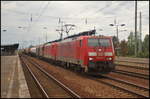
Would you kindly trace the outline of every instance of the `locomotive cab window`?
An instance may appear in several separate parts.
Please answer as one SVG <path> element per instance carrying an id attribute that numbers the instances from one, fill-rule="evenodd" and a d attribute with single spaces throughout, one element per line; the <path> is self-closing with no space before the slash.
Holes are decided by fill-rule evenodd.
<path id="1" fill-rule="evenodd" d="M 109 39 L 105 39 L 93 38 L 89 38 L 88 41 L 88 46 L 92 47 L 96 47 L 100 46 L 105 47 L 109 47 L 110 45 L 110 40 Z"/>

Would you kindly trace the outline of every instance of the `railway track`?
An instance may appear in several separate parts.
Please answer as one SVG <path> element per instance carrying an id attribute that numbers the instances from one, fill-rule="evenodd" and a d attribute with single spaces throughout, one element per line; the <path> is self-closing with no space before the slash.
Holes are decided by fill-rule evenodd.
<path id="1" fill-rule="evenodd" d="M 116 65 L 121 66 L 132 68 L 144 70 L 149 70 L 149 61 L 140 61 L 137 59 L 138 60 L 133 59 L 135 60 L 131 59 L 132 60 L 126 59 L 116 59 L 115 62 Z"/>
<path id="2" fill-rule="evenodd" d="M 131 61 L 127 60 L 116 60 L 116 62 L 125 62 L 132 63 L 141 64 L 145 64 L 145 65 L 149 64 L 149 62 L 145 62 L 133 61 L 129 60 Z"/>
<path id="3" fill-rule="evenodd" d="M 113 72 L 122 74 L 134 77 L 146 79 L 148 80 L 149 78 L 149 69 L 147 68 L 135 66 L 126 65 L 120 64 L 122 65 L 118 64 L 120 65 L 116 64 L 116 68 Z"/>
<path id="4" fill-rule="evenodd" d="M 123 61 L 135 63 L 138 63 L 141 64 L 139 63 L 143 64 L 141 63 L 145 64 L 149 64 L 149 58 L 134 58 L 128 57 L 124 57 L 118 56 L 120 57 L 116 56 L 116 62 L 118 60 L 119 61 Z"/>
<path id="5" fill-rule="evenodd" d="M 141 86 L 138 85 L 124 80 L 115 78 L 112 77 L 107 75 L 103 75 L 104 79 L 101 78 L 100 80 L 97 76 L 96 78 L 94 77 L 87 77 L 89 78 L 99 82 L 110 86 L 118 89 L 127 93 L 135 95 L 139 97 L 145 98 L 149 98 L 149 88 L 148 88 Z"/>
<path id="6" fill-rule="evenodd" d="M 115 65 L 125 67 L 138 69 L 145 70 L 150 70 L 148 69 L 150 68 L 137 66 L 133 65 L 135 66 L 127 64 L 115 63 Z"/>
<path id="7" fill-rule="evenodd" d="M 112 72 L 116 73 L 130 76 L 144 79 L 149 80 L 149 75 L 138 73 L 128 71 L 122 70 L 115 70 Z"/>
<path id="8" fill-rule="evenodd" d="M 145 98 L 149 98 L 149 88 L 148 88 L 141 86 L 135 84 L 121 79 L 113 78 L 109 76 L 105 75 L 103 75 L 101 76 L 105 78 L 98 78 L 100 77 L 92 78 L 90 76 L 90 79 L 92 79 L 96 81 L 110 86 L 126 92 L 132 94 L 139 96 L 137 97 Z"/>
<path id="9" fill-rule="evenodd" d="M 38 86 L 40 91 L 41 91 L 41 94 L 46 98 L 54 97 L 58 97 L 61 98 L 59 97 L 72 98 L 80 98 L 80 96 L 76 94 L 76 93 L 60 82 L 53 76 L 41 68 L 40 69 L 40 65 L 35 63 L 27 58 L 28 57 L 22 56 L 21 57 L 21 58 L 23 62 L 27 67 Z M 40 79 L 41 78 L 43 79 Z M 53 86 L 55 87 L 52 87 Z"/>
<path id="10" fill-rule="evenodd" d="M 137 58 L 122 57 L 117 57 L 115 61 L 116 67 L 116 71 L 114 72 L 118 73 L 125 74 L 127 75 L 136 77 L 145 79 L 149 79 L 149 59 Z"/>
<path id="11" fill-rule="evenodd" d="M 20 58 L 22 62 L 23 65 L 24 63 L 24 67 L 25 65 L 28 70 L 30 74 L 34 80 L 34 81 L 38 87 L 38 89 L 39 89 L 41 93 L 40 94 L 45 98 L 49 98 L 47 94 L 40 83 L 37 79 L 36 77 L 29 67 L 29 66 L 24 60 L 21 55 Z"/>

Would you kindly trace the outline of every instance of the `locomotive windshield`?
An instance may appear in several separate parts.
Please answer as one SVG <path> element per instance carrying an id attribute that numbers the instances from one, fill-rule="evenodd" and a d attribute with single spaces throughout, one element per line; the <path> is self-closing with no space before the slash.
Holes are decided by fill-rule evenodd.
<path id="1" fill-rule="evenodd" d="M 106 47 L 110 46 L 110 40 L 109 39 L 105 39 L 93 38 L 89 38 L 88 41 L 88 46 L 94 47 L 103 46 L 101 47 Z"/>

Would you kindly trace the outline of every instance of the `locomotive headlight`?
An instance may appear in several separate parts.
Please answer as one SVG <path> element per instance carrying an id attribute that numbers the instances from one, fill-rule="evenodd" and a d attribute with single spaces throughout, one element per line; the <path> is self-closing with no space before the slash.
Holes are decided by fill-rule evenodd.
<path id="1" fill-rule="evenodd" d="M 105 56 L 112 56 L 112 52 L 105 52 Z"/>
<path id="2" fill-rule="evenodd" d="M 90 52 L 89 51 L 88 56 L 97 56 L 97 53 L 95 52 Z"/>
<path id="3" fill-rule="evenodd" d="M 93 58 L 89 58 L 89 60 L 93 60 Z"/>
<path id="4" fill-rule="evenodd" d="M 105 59 L 109 60 L 113 60 L 112 59 L 111 57 L 109 57 Z"/>

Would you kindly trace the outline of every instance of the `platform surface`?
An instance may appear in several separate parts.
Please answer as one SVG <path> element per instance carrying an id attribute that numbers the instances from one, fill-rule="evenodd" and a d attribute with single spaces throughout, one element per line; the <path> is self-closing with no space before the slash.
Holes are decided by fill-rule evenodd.
<path id="1" fill-rule="evenodd" d="M 18 55 L 13 55 L 15 56 L 1 56 L 1 98 L 30 98 L 30 94 L 28 88 L 25 78 L 24 73 L 22 69 L 22 67 L 20 63 L 20 59 L 19 59 Z"/>

